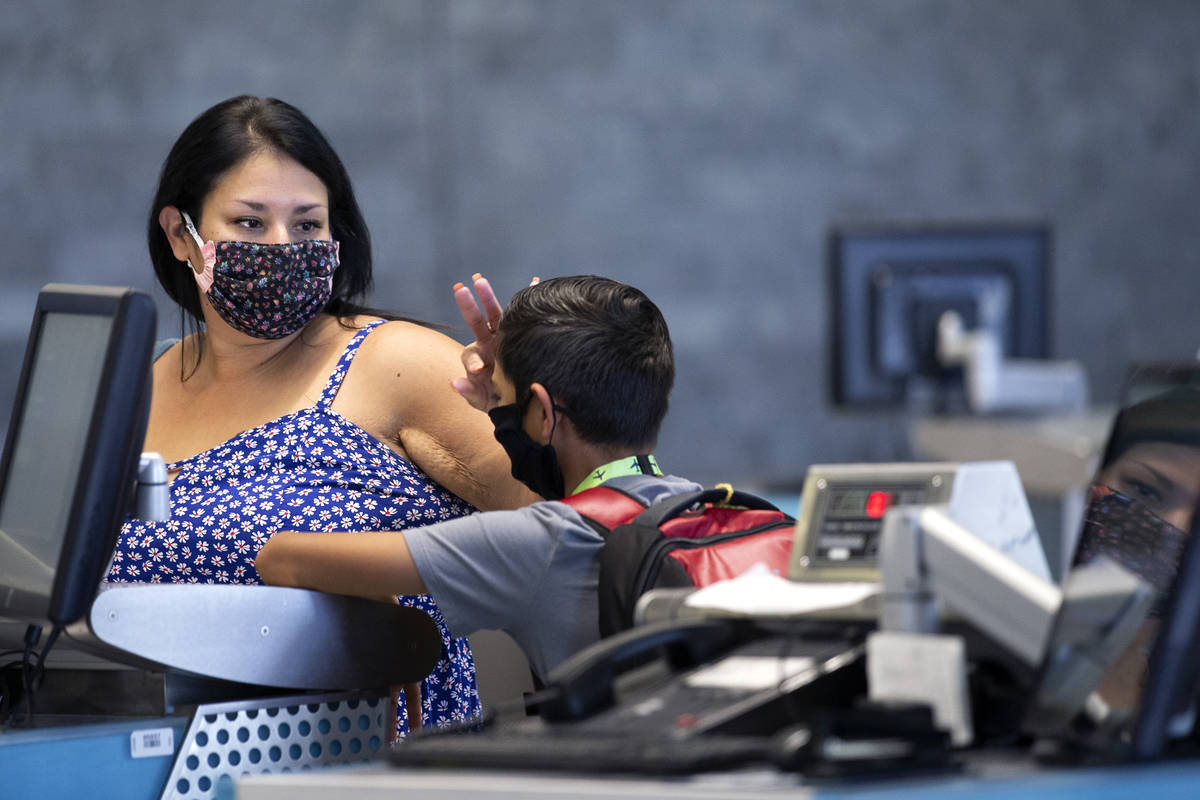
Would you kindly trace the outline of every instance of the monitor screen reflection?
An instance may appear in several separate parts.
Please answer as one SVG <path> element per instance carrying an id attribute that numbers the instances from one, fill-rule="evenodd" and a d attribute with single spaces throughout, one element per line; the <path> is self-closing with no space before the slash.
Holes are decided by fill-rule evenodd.
<path id="1" fill-rule="evenodd" d="M 1088 709 L 1106 720 L 1106 726 L 1126 730 L 1134 722 L 1146 682 L 1149 657 L 1162 623 L 1200 497 L 1200 389 L 1177 386 L 1143 398 L 1118 412 L 1104 455 L 1090 490 L 1082 528 L 1073 563 L 1076 567 L 1106 556 L 1150 585 L 1154 595 L 1148 612 L 1130 645 L 1106 670 Z M 1136 388 L 1136 372 L 1131 388 Z"/>

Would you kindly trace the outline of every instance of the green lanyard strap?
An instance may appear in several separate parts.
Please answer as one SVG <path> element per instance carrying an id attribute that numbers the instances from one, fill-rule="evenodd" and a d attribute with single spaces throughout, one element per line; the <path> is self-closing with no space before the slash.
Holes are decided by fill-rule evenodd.
<path id="1" fill-rule="evenodd" d="M 654 455 L 636 455 L 622 458 L 597 467 L 570 493 L 575 494 L 599 485 L 612 478 L 622 476 L 644 474 L 663 476 Z"/>

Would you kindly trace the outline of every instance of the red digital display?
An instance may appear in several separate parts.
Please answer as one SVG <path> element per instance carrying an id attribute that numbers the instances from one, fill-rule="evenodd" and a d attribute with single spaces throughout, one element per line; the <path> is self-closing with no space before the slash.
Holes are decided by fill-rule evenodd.
<path id="1" fill-rule="evenodd" d="M 865 508 L 865 514 L 870 518 L 876 519 L 882 517 L 885 512 L 891 504 L 893 498 L 891 493 L 882 491 L 873 491 L 869 495 L 866 501 Z"/>

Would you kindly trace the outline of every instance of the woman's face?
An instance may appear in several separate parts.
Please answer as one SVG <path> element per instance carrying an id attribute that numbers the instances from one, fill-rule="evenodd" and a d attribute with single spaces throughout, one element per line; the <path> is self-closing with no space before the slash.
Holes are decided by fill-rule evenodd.
<path id="1" fill-rule="evenodd" d="M 1184 531 L 1189 530 L 1193 511 L 1200 496 L 1200 448 L 1180 444 L 1163 442 L 1141 442 L 1133 445 L 1099 473 L 1098 482 L 1139 501 L 1158 517 Z"/>
<path id="2" fill-rule="evenodd" d="M 204 241 L 246 241 L 264 244 L 281 244 L 313 239 L 331 239 L 328 192 L 322 180 L 290 157 L 267 149 L 253 154 L 226 172 L 217 182 L 204 201 L 200 218 L 195 222 Z"/>

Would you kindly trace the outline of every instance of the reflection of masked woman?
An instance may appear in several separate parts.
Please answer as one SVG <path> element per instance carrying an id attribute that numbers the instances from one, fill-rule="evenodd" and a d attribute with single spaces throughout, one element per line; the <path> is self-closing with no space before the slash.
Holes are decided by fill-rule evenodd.
<path id="1" fill-rule="evenodd" d="M 1125 409 L 1116 419 L 1103 464 L 1090 494 L 1075 563 L 1085 563 L 1100 555 L 1108 556 L 1152 584 L 1157 593 L 1151 616 L 1161 616 L 1180 561 L 1200 491 L 1200 391 L 1180 388 Z"/>
<path id="2" fill-rule="evenodd" d="M 1152 618 L 1162 616 L 1166 595 L 1173 581 L 1182 553 L 1187 534 L 1154 514 L 1144 504 L 1107 486 L 1097 484 L 1092 487 L 1075 563 L 1084 564 L 1101 555 L 1107 556 L 1152 585 L 1155 591 L 1155 603 L 1149 614 Z"/>

